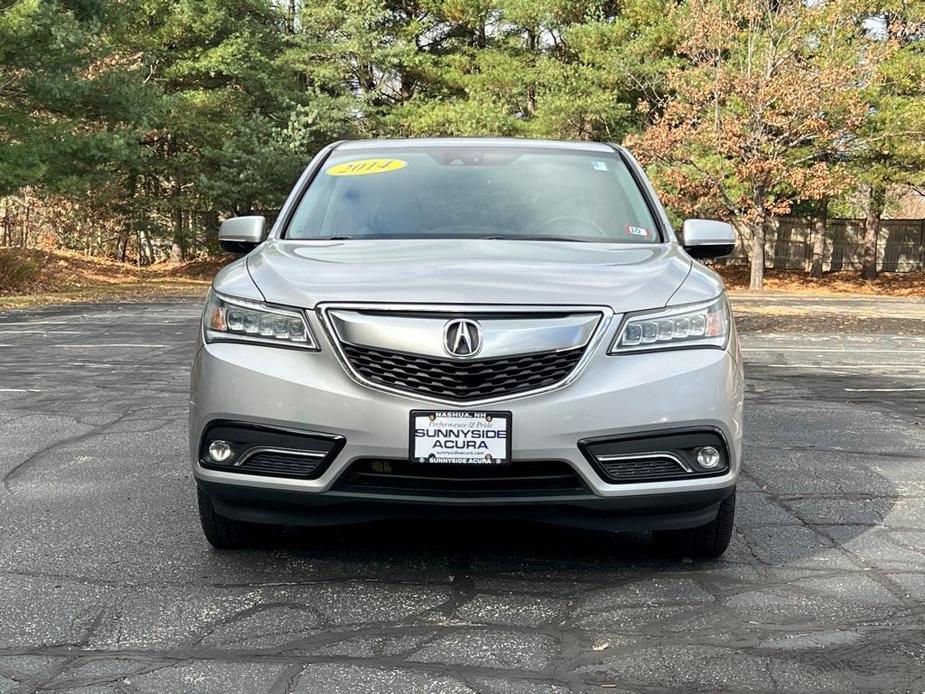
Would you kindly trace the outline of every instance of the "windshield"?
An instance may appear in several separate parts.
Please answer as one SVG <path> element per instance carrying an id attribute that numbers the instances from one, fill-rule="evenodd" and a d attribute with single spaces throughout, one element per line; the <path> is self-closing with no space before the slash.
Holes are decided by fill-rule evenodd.
<path id="1" fill-rule="evenodd" d="M 332 239 L 482 238 L 631 243 L 659 243 L 657 227 L 636 182 L 618 153 L 518 147 L 411 146 L 407 147 L 335 151 L 315 177 L 293 215 L 284 237 L 291 239 L 313 240 Z"/>

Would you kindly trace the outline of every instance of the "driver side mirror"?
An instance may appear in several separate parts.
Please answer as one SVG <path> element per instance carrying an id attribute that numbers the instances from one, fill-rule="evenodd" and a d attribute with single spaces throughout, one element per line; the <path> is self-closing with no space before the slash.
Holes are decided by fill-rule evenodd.
<path id="1" fill-rule="evenodd" d="M 730 224 L 720 221 L 696 219 L 690 219 L 683 222 L 681 243 L 685 250 L 693 257 L 698 259 L 717 258 L 729 255 L 734 252 L 736 243 L 736 236 L 733 228 Z"/>
<path id="2" fill-rule="evenodd" d="M 255 248 L 267 238 L 268 234 L 266 227 L 266 218 L 262 216 L 243 216 L 228 219 L 221 223 L 218 238 L 222 249 L 228 252 L 238 254 L 246 254 Z"/>

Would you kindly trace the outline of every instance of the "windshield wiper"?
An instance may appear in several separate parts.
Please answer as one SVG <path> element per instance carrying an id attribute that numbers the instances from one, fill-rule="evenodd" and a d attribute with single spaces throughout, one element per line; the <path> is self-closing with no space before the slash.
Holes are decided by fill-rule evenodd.
<path id="1" fill-rule="evenodd" d="M 577 242 L 586 243 L 586 240 L 572 237 L 543 235 L 529 235 L 511 234 L 509 235 L 495 235 L 479 237 L 484 240 L 519 240 L 542 241 L 573 242 Z"/>

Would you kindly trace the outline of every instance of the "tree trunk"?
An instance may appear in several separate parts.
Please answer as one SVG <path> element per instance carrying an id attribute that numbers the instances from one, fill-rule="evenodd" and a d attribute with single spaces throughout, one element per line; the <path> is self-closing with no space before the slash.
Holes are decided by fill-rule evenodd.
<path id="1" fill-rule="evenodd" d="M 813 223 L 812 238 L 812 261 L 810 273 L 811 277 L 816 278 L 822 278 L 827 227 L 827 217 L 829 201 L 828 197 L 823 197 L 819 202 L 817 213 Z"/>
<path id="2" fill-rule="evenodd" d="M 297 32 L 299 9 L 297 0 L 289 0 L 288 4 L 287 19 L 287 27 L 288 33 L 293 34 Z"/>
<path id="3" fill-rule="evenodd" d="M 31 212 L 31 201 L 27 200 L 25 207 L 25 214 L 21 234 L 21 248 L 28 248 L 29 231 Z"/>
<path id="4" fill-rule="evenodd" d="M 763 289 L 765 266 L 765 244 L 767 220 L 767 212 L 765 206 L 765 187 L 758 185 L 753 195 L 753 202 L 757 217 L 748 224 L 751 230 L 752 242 L 750 268 L 750 290 L 759 290 Z"/>
<path id="5" fill-rule="evenodd" d="M 145 257 L 145 262 L 140 264 L 149 265 L 157 261 L 155 249 L 149 233 L 143 230 L 139 230 L 139 244 L 140 252 L 139 257 Z"/>
<path id="6" fill-rule="evenodd" d="M 184 258 L 184 247 L 185 243 L 183 226 L 184 222 L 184 215 L 182 205 L 182 186 L 178 177 L 174 182 L 174 201 L 173 222 L 174 226 L 170 260 L 173 262 L 181 262 Z"/>
<path id="7" fill-rule="evenodd" d="M 751 225 L 752 245 L 750 265 L 750 283 L 749 288 L 752 290 L 759 290 L 763 289 L 765 262 L 765 225 L 763 219 L 761 222 Z"/>
<path id="8" fill-rule="evenodd" d="M 406 73 L 401 75 L 400 84 L 400 102 L 405 103 L 411 99 L 413 95 L 415 83 L 412 77 Z"/>
<path id="9" fill-rule="evenodd" d="M 145 243 L 145 235 L 143 230 L 139 229 L 137 232 L 137 241 L 138 249 L 137 264 L 138 266 L 147 265 L 147 249 Z"/>
<path id="10" fill-rule="evenodd" d="M 4 236 L 2 245 L 11 247 L 12 243 L 11 231 L 10 206 L 8 201 L 4 201 L 4 213 L 3 224 Z"/>
<path id="11" fill-rule="evenodd" d="M 537 88 L 535 80 L 527 83 L 527 93 L 526 116 L 531 119 L 537 113 Z M 527 49 L 530 55 L 530 60 L 533 61 L 537 53 L 538 38 L 538 33 L 529 28 L 527 31 Z"/>
<path id="12" fill-rule="evenodd" d="M 877 263 L 877 243 L 881 222 L 881 218 L 885 203 L 885 191 L 883 187 L 878 185 L 870 185 L 865 223 L 861 277 L 866 280 L 874 280 L 878 278 Z"/>

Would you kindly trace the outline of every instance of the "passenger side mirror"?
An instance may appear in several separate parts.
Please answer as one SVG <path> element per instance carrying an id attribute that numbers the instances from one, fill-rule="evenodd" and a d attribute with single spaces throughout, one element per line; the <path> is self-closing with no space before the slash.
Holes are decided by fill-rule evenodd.
<path id="1" fill-rule="evenodd" d="M 238 254 L 247 254 L 267 238 L 266 218 L 262 216 L 243 216 L 226 219 L 221 225 L 218 238 L 222 249 L 228 252 Z"/>
<path id="2" fill-rule="evenodd" d="M 713 220 L 689 219 L 684 222 L 682 228 L 682 246 L 693 257 L 698 259 L 717 258 L 729 255 L 735 251 L 736 237 L 733 227 L 727 223 Z"/>

